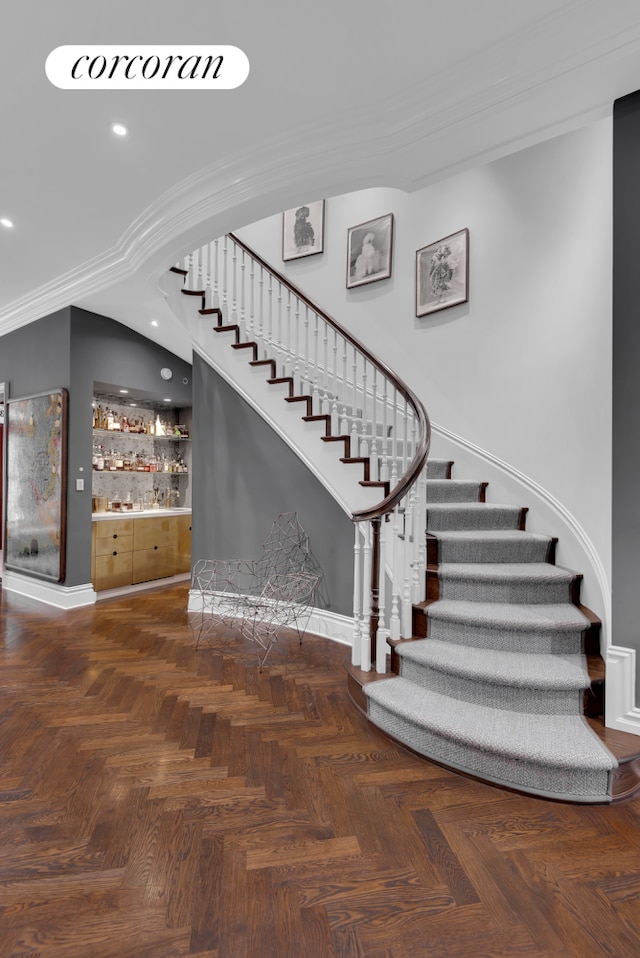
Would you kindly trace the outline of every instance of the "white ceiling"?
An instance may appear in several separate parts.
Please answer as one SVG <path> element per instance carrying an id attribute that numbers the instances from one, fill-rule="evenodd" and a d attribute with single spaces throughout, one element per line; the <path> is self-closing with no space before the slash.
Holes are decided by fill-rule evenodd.
<path id="1" fill-rule="evenodd" d="M 179 6 L 166 0 L 115 0 L 99 5 L 82 0 L 45 4 L 40 0 L 25 0 L 4 10 L 0 46 L 0 215 L 15 221 L 13 230 L 0 228 L 0 334 L 71 303 L 112 316 L 190 359 L 190 345 L 155 290 L 156 278 L 189 246 L 303 201 L 376 185 L 410 190 L 611 113 L 613 99 L 640 88 L 640 3 L 636 0 L 490 0 L 336 0 L 229 0 L 225 3 L 195 0 Z M 242 87 L 232 91 L 146 91 L 60 90 L 48 82 L 43 68 L 49 51 L 62 44 L 233 44 L 248 55 L 251 73 Z M 123 140 L 109 131 L 113 121 L 125 123 L 131 134 Z M 157 331 L 148 326 L 153 315 L 161 320 Z"/>

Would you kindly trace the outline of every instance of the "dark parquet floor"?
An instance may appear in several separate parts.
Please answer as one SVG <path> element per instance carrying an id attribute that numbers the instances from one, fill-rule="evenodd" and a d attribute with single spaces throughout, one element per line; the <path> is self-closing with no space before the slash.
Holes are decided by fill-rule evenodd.
<path id="1" fill-rule="evenodd" d="M 95 607 L 62 613 L 6 592 L 0 602 L 0 955 L 9 958 L 473 958 L 592 956 L 635 958 L 640 955 L 640 798 L 609 807 L 580 807 L 525 797 L 465 778 L 426 762 L 386 740 L 348 701 L 344 669 L 345 647 L 307 635 L 300 651 L 293 637 L 279 644 L 261 674 L 252 648 L 229 632 L 218 647 L 195 652 L 186 611 L 186 585 L 99 602 Z"/>

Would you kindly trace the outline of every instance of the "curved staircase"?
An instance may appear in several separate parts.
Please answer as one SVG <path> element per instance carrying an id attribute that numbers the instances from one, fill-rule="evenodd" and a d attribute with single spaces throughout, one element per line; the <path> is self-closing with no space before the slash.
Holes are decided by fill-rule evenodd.
<path id="1" fill-rule="evenodd" d="M 555 566 L 555 538 L 526 532 L 526 508 L 486 502 L 487 483 L 453 478 L 451 461 L 428 460 L 426 474 L 426 542 L 421 508 L 425 505 L 413 488 L 410 508 L 407 490 L 422 472 L 428 441 L 417 450 L 416 433 L 390 439 L 396 424 L 387 425 L 385 387 L 383 424 L 376 416 L 375 377 L 373 423 L 366 424 L 366 413 L 343 403 L 338 415 L 336 394 L 327 389 L 327 380 L 339 375 L 316 362 L 314 367 L 324 383 L 309 382 L 309 352 L 306 358 L 308 388 L 300 389 L 301 376 L 289 375 L 264 347 L 265 341 L 281 346 L 272 336 L 252 336 L 243 322 L 228 322 L 237 313 L 235 305 L 219 306 L 218 293 L 208 294 L 209 282 L 195 280 L 193 268 L 172 270 L 188 281 L 181 293 L 195 297 L 198 317 L 214 319 L 213 332 L 232 334 L 219 340 L 222 346 L 244 356 L 250 367 L 265 369 L 267 387 L 284 387 L 284 403 L 299 410 L 304 424 L 319 424 L 325 446 L 337 443 L 339 463 L 362 468 L 359 484 L 383 496 L 382 507 L 353 509 L 355 525 L 371 522 L 375 533 L 356 545 L 355 580 L 371 578 L 371 613 L 357 599 L 359 581 L 355 585 L 354 650 L 347 672 L 350 696 L 371 722 L 399 742 L 433 761 L 501 786 L 558 800 L 601 804 L 626 797 L 640 788 L 640 741 L 636 736 L 603 728 L 604 666 L 599 654 L 599 620 L 580 604 L 580 575 Z M 401 590 L 385 563 L 398 547 L 415 582 Z M 393 551 L 378 556 L 378 539 L 385 526 L 392 526 Z M 383 625 L 385 580 L 393 594 L 389 626 Z M 370 670 L 369 625 L 373 660 L 378 642 L 377 673 Z M 257 258 L 283 288 L 288 281 Z M 367 382 L 360 387 L 361 402 L 367 407 Z M 391 672 L 386 672 L 385 653 L 391 647 Z M 402 470 L 411 483 L 391 481 Z M 421 565 L 426 577 L 425 587 L 417 586 Z M 409 608 L 409 626 L 401 609 L 402 603 Z M 359 571 L 360 551 L 364 556 L 364 572 Z M 188 322 L 197 343 L 194 322 Z M 389 453 L 377 454 L 390 443 Z"/>

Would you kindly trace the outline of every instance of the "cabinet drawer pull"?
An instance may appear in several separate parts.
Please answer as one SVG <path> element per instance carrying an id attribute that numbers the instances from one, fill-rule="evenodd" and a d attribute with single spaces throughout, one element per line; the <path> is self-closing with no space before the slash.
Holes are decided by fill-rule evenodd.
<path id="1" fill-rule="evenodd" d="M 117 534 L 113 534 L 113 539 L 117 539 L 118 535 Z"/>
<path id="2" fill-rule="evenodd" d="M 157 550 L 158 548 L 158 547 L 156 544 L 154 547 L 154 550 Z"/>
<path id="3" fill-rule="evenodd" d="M 115 549 L 112 554 L 114 555 L 112 556 L 117 556 L 118 554 L 118 553 Z"/>

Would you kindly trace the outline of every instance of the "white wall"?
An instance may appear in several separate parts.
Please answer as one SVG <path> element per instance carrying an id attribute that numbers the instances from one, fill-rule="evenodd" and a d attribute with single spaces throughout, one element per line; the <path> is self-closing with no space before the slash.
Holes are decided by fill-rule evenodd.
<path id="1" fill-rule="evenodd" d="M 519 502 L 531 508 L 529 527 L 560 536 L 558 561 L 586 574 L 582 600 L 608 619 L 610 570 L 611 452 L 611 119 L 607 119 L 414 193 L 377 189 L 326 199 L 325 253 L 286 263 L 281 260 L 282 223 L 279 215 L 237 231 L 243 239 L 390 365 L 422 398 L 433 422 L 506 464 L 542 489 L 538 497 L 527 484 L 518 488 Z M 470 230 L 470 302 L 424 318 L 415 318 L 415 250 L 464 227 Z M 347 228 L 390 211 L 396 216 L 392 278 L 350 291 L 345 288 Z M 434 452 L 454 451 L 456 474 L 491 480 L 490 501 L 513 497 L 513 476 L 476 460 L 470 452 L 440 437 L 435 429 Z M 547 506 L 557 500 L 561 516 Z M 583 541 L 572 543 L 572 528 Z M 302 203 L 319 197 L 300 197 Z"/>

